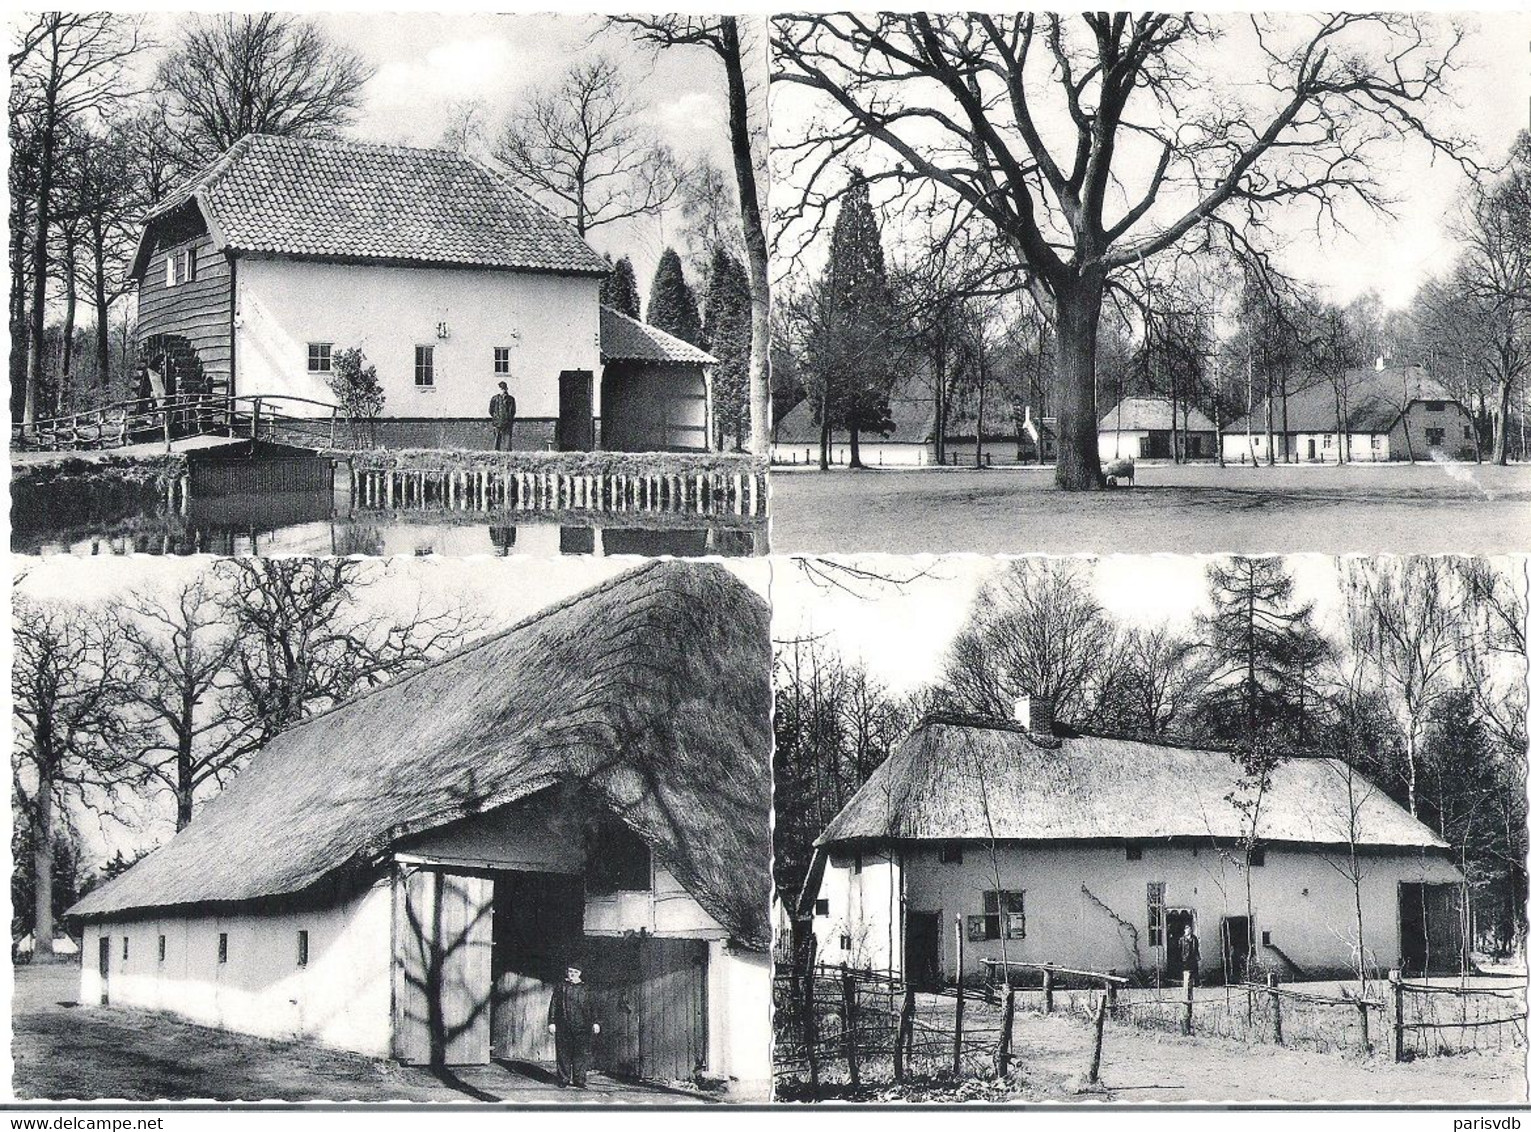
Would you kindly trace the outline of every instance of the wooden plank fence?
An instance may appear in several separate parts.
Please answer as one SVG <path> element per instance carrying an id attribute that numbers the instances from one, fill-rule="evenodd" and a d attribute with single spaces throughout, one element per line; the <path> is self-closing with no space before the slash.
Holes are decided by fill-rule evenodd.
<path id="1" fill-rule="evenodd" d="M 351 469 L 352 498 L 364 509 L 443 508 L 450 511 L 591 512 L 610 514 L 682 514 L 727 519 L 751 520 L 763 516 L 766 498 L 765 477 L 759 473 L 723 471 L 582 474 L 553 471 L 504 471 L 487 468 L 405 468 Z"/>

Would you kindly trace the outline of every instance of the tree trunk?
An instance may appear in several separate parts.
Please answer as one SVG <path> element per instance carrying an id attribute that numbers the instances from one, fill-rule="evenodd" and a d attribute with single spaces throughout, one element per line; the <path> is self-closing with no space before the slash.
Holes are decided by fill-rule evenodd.
<path id="1" fill-rule="evenodd" d="M 975 428 L 975 467 L 981 468 L 983 464 L 983 432 L 986 403 L 986 356 L 982 334 L 980 334 L 978 349 L 979 372 L 977 418 Z"/>
<path id="2" fill-rule="evenodd" d="M 1493 464 L 1503 466 L 1508 463 L 1508 432 L 1510 405 L 1513 383 L 1512 379 L 1501 379 L 1498 383 L 1497 407 L 1494 419 L 1493 452 Z"/>
<path id="3" fill-rule="evenodd" d="M 854 469 L 860 469 L 864 467 L 860 457 L 859 440 L 859 426 L 852 422 L 848 427 L 849 435 L 849 449 L 850 453 L 848 467 Z"/>
<path id="4" fill-rule="evenodd" d="M 177 805 L 176 828 L 177 832 L 185 828 L 191 823 L 193 802 L 195 790 L 194 757 L 190 731 L 179 736 L 176 763 L 176 801 Z"/>
<path id="5" fill-rule="evenodd" d="M 61 368 L 55 404 L 61 409 L 67 400 L 72 400 L 73 385 L 72 372 L 74 361 L 74 338 L 78 304 L 77 251 L 75 239 L 72 235 L 66 237 L 62 266 L 65 288 L 65 312 L 61 348 Z"/>
<path id="6" fill-rule="evenodd" d="M 1103 293 L 1103 279 L 1093 274 L 1058 291 L 1055 306 L 1058 351 L 1057 460 L 1055 483 L 1059 488 L 1072 491 L 1099 491 L 1105 487 L 1099 457 L 1095 401 L 1096 337 Z"/>
<path id="7" fill-rule="evenodd" d="M 1283 463 L 1293 463 L 1294 459 L 1291 450 L 1291 441 L 1288 412 L 1288 375 L 1283 373 L 1280 382 L 1282 401 L 1282 431 Z"/>
<path id="8" fill-rule="evenodd" d="M 50 87 L 47 106 L 43 118 L 43 134 L 40 146 L 37 193 L 35 199 L 35 224 L 31 257 L 31 273 L 32 305 L 29 315 L 27 370 L 22 423 L 30 427 L 36 420 L 38 392 L 42 374 L 48 265 L 48 231 L 51 221 L 51 202 L 54 156 L 54 123 L 56 94 Z"/>
<path id="9" fill-rule="evenodd" d="M 947 383 L 946 366 L 946 351 L 944 338 L 938 337 L 934 352 L 935 383 L 934 388 L 935 401 L 934 438 L 934 449 L 937 464 L 945 466 L 946 460 Z"/>
<path id="10" fill-rule="evenodd" d="M 93 300 L 95 308 L 95 347 L 98 383 L 103 390 L 110 387 L 110 349 L 109 326 L 110 304 L 107 294 L 105 275 L 104 233 L 98 219 L 92 226 L 92 249 L 94 276 L 93 285 Z"/>
<path id="11" fill-rule="evenodd" d="M 34 900 L 33 961 L 47 962 L 52 958 L 54 933 L 53 902 L 54 833 L 53 828 L 53 784 L 50 776 L 39 781 L 34 800 L 33 845 Z"/>
<path id="12" fill-rule="evenodd" d="M 26 221 L 29 215 L 29 208 L 23 203 L 12 207 L 10 242 L 11 290 L 10 316 L 11 350 L 10 367 L 11 379 L 10 402 L 13 420 L 21 420 L 24 411 L 29 337 L 29 324 L 26 295 L 27 291 L 29 231 Z"/>
<path id="13" fill-rule="evenodd" d="M 821 399 L 820 443 L 819 448 L 819 467 L 822 472 L 828 470 L 830 465 L 829 458 L 831 439 L 831 424 L 829 413 L 828 395 L 827 391 Z"/>
<path id="14" fill-rule="evenodd" d="M 759 457 L 768 453 L 771 433 L 769 287 L 768 251 L 761 214 L 748 121 L 747 88 L 743 74 L 736 16 L 720 16 L 724 68 L 727 76 L 730 137 L 747 254 L 751 305 L 751 344 L 749 374 L 750 450 Z"/>

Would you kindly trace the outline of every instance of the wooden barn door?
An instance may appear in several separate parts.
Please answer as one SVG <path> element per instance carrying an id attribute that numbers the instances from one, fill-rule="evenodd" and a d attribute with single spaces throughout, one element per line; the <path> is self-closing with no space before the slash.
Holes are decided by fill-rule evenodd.
<path id="1" fill-rule="evenodd" d="M 557 448 L 562 451 L 591 451 L 594 447 L 593 387 L 593 372 L 586 370 L 561 371 L 559 378 L 559 414 L 556 432 Z"/>
<path id="2" fill-rule="evenodd" d="M 612 1075 L 662 1081 L 690 1079 L 707 1065 L 707 944 L 702 940 L 657 939 L 649 936 L 586 939 L 588 978 L 595 993 L 603 1031 L 593 1053 L 596 1067 Z"/>
<path id="3" fill-rule="evenodd" d="M 554 1039 L 547 1031 L 547 1019 L 553 987 L 564 978 L 566 962 L 576 951 L 582 932 L 583 890 L 580 877 L 518 872 L 500 874 L 494 882 L 493 963 L 495 998 L 492 1014 L 492 1046 L 495 1059 L 530 1062 L 553 1062 L 555 1055 Z"/>
<path id="4" fill-rule="evenodd" d="M 394 1038 L 395 1057 L 410 1064 L 484 1064 L 489 1061 L 492 987 L 492 882 L 486 877 L 423 869 L 400 873 L 395 886 L 395 949 Z"/>

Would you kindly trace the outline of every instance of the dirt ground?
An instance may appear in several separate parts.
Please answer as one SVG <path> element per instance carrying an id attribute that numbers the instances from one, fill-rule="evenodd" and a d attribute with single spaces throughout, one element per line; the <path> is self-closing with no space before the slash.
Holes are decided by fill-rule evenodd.
<path id="1" fill-rule="evenodd" d="M 1508 553 L 1531 548 L 1531 465 L 1381 465 L 1242 467 L 1140 465 L 1137 487 L 1069 495 L 1054 489 L 1052 468 L 772 471 L 772 546 L 775 553 L 937 553 L 945 551 L 1039 553 L 1263 553 Z"/>
<path id="2" fill-rule="evenodd" d="M 653 1104 L 673 1105 L 697 1100 L 682 1093 L 623 1082 L 592 1072 L 587 1091 L 560 1089 L 548 1066 L 499 1064 L 458 1068 L 437 1074 L 429 1070 L 303 1044 L 275 1042 L 184 1023 L 147 1012 L 75 1005 L 79 971 L 77 966 L 17 967 L 13 1005 L 13 1094 L 20 1099 L 153 1101 L 164 1099 L 191 1100 L 374 1101 Z"/>

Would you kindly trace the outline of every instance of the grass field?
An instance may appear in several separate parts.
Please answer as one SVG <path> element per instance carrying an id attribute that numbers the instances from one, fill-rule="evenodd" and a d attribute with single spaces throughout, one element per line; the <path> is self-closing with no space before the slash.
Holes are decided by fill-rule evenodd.
<path id="1" fill-rule="evenodd" d="M 592 1072 L 588 1091 L 561 1090 L 546 1066 L 494 1064 L 438 1071 L 303 1044 L 278 1042 L 193 1025 L 148 1012 L 76 1005 L 80 969 L 72 965 L 16 967 L 12 1041 L 13 1065 L 12 1093 L 19 1099 L 77 1100 L 360 1101 L 664 1104 L 688 1103 L 693 1099 L 679 1092 L 628 1084 Z"/>
<path id="2" fill-rule="evenodd" d="M 1242 467 L 1139 465 L 1137 487 L 1078 494 L 1057 491 L 1051 468 L 775 471 L 772 478 L 772 547 L 776 553 L 890 552 L 1067 553 L 1512 553 L 1531 549 L 1531 465 L 1389 464 L 1381 465 Z"/>

